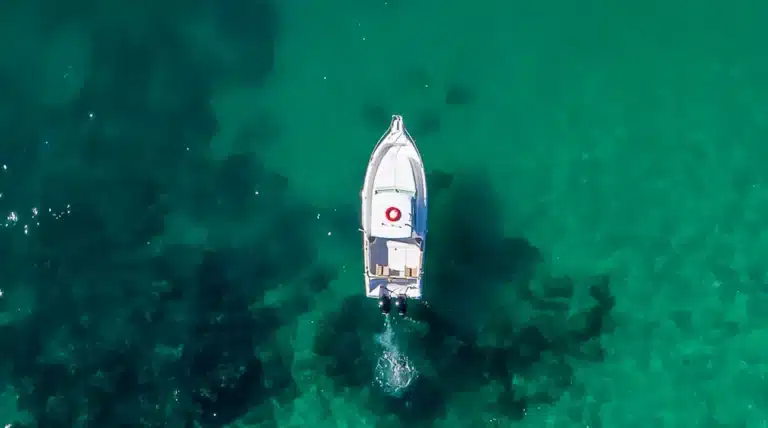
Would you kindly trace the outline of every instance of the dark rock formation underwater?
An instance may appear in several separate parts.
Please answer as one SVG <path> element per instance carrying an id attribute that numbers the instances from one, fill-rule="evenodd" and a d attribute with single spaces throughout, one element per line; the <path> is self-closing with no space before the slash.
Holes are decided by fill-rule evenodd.
<path id="1" fill-rule="evenodd" d="M 0 267 L 3 295 L 0 305 L 0 380 L 17 398 L 18 414 L 0 416 L 14 427 L 219 427 L 236 421 L 277 427 L 276 406 L 289 410 L 301 392 L 292 368 L 296 352 L 311 351 L 318 355 L 314 376 L 330 378 L 336 393 L 372 390 L 366 408 L 390 422 L 393 417 L 404 426 L 431 426 L 453 403 L 456 393 L 473 391 L 493 381 L 501 384 L 501 393 L 488 411 L 516 419 L 524 418 L 527 406 L 551 403 L 567 390 L 578 391 L 571 381 L 572 361 L 599 362 L 602 350 L 597 339 L 610 325 L 610 278 L 551 278 L 538 250 L 522 238 L 503 237 L 499 210 L 481 175 L 470 172 L 430 172 L 432 204 L 428 263 L 429 305 L 416 306 L 411 323 L 400 329 L 400 340 L 423 373 L 401 398 L 391 397 L 372 388 L 376 355 L 369 343 L 384 325 L 374 303 L 359 297 L 346 298 L 338 308 L 318 308 L 314 298 L 337 278 L 339 267 L 319 263 L 315 213 L 326 209 L 288 196 L 289 181 L 253 153 L 212 160 L 207 148 L 218 127 L 210 102 L 215 85 L 263 84 L 271 72 L 279 26 L 277 9 L 267 0 L 230 3 L 197 0 L 173 9 L 151 1 L 122 5 L 82 0 L 33 12 L 31 2 L 15 11 L 21 18 L 32 15 L 46 37 L 54 38 L 61 27 L 74 26 L 88 35 L 90 58 L 83 85 L 72 99 L 52 106 L 19 82 L 24 70 L 0 70 L 3 90 L 0 155 L 8 168 L 0 173 L 0 210 L 18 213 L 0 232 Z M 298 317 L 311 311 L 321 314 L 311 350 L 292 349 L 279 341 L 277 332 L 294 327 Z M 188 35 L 186 23 L 199 21 L 212 26 L 230 54 L 226 60 Z M 205 228 L 210 239 L 203 244 L 167 238 L 179 221 Z M 359 243 L 355 211 L 337 213 L 336 229 L 353 246 Z M 444 108 L 461 107 L 472 102 L 471 89 L 459 85 L 447 89 Z M 282 144 L 278 124 L 268 122 L 269 133 L 244 133 L 250 144 Z M 416 119 L 422 133 L 439 132 L 439 107 Z M 587 290 L 592 302 L 575 315 L 568 312 L 572 295 Z M 386 109 L 363 104 L 361 120 L 370 120 Z M 468 222 L 459 214 L 469 207 L 482 214 L 483 222 Z M 266 293 L 278 291 L 285 296 L 278 307 L 264 303 Z M 386 121 L 370 125 L 376 139 Z M 252 198 L 255 183 L 263 192 Z"/>

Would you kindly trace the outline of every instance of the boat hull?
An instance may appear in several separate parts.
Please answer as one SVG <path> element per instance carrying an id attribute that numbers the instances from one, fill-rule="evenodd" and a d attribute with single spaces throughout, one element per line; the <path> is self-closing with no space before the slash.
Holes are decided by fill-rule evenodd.
<path id="1" fill-rule="evenodd" d="M 362 191 L 362 225 L 364 262 L 365 296 L 372 298 L 422 299 L 423 292 L 424 254 L 427 232 L 427 197 L 426 176 L 422 158 L 413 140 L 405 129 L 402 117 L 396 115 L 385 133 L 375 147 L 369 161 Z"/>

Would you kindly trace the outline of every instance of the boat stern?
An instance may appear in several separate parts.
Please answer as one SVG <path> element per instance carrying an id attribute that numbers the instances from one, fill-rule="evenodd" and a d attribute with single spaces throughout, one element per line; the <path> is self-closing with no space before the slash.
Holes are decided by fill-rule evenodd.
<path id="1" fill-rule="evenodd" d="M 420 283 L 420 280 L 409 283 L 401 283 L 391 282 L 386 279 L 376 279 L 368 277 L 367 298 L 376 298 L 379 303 L 379 308 L 383 314 L 388 315 L 394 305 L 396 312 L 401 315 L 406 315 L 408 305 L 407 301 L 413 299 L 418 300 L 422 299 Z"/>
<path id="2" fill-rule="evenodd" d="M 392 282 L 383 278 L 375 278 L 367 277 L 368 285 L 366 292 L 368 298 L 379 298 L 383 296 L 395 297 L 402 296 L 411 299 L 421 299 L 422 295 L 421 292 L 420 279 L 409 283 L 404 283 Z"/>

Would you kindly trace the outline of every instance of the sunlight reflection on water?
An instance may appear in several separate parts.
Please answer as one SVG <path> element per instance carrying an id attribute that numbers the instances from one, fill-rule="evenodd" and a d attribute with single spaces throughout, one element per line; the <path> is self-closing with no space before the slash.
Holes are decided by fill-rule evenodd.
<path id="1" fill-rule="evenodd" d="M 23 234 L 28 235 L 32 229 L 40 226 L 41 217 L 46 216 L 56 220 L 71 214 L 71 206 L 68 204 L 64 210 L 56 211 L 51 208 L 45 210 L 45 214 L 41 214 L 41 210 L 36 207 L 33 207 L 24 211 L 18 211 L 12 210 L 7 213 L 3 225 L 6 228 L 17 228 L 24 233 Z"/>
<path id="2" fill-rule="evenodd" d="M 0 221 L 0 225 L 6 229 L 18 230 L 25 235 L 29 235 L 32 230 L 40 226 L 43 219 L 46 218 L 57 220 L 72 213 L 72 208 L 69 203 L 61 209 L 48 208 L 44 209 L 34 206 L 20 210 L 19 207 L 9 207 L 5 206 L 8 200 L 7 196 L 10 189 L 5 188 L 0 190 L 0 211 L 4 216 Z M 4 164 L 2 167 L 3 172 L 8 171 L 8 166 Z"/>

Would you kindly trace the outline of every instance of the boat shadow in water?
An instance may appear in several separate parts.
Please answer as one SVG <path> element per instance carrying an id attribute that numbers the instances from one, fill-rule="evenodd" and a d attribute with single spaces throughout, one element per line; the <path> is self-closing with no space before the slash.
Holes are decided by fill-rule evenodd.
<path id="1" fill-rule="evenodd" d="M 425 289 L 427 303 L 409 305 L 409 320 L 396 323 L 398 345 L 418 369 L 420 375 L 405 392 L 396 397 L 375 390 L 368 404 L 371 411 L 407 426 L 431 426 L 444 415 L 448 406 L 462 392 L 473 393 L 481 407 L 512 419 L 523 419 L 527 408 L 556 402 L 567 389 L 575 395 L 579 388 L 573 386 L 574 361 L 595 362 L 603 358 L 598 338 L 610 329 L 610 313 L 614 305 L 607 275 L 584 278 L 554 277 L 548 274 L 539 251 L 525 239 L 504 237 L 501 212 L 487 180 L 481 175 L 468 174 L 454 175 L 434 170 L 428 177 L 430 188 L 430 230 L 428 235 Z M 315 341 L 315 353 L 327 357 L 326 373 L 340 386 L 367 388 L 373 383 L 377 352 L 372 338 L 381 333 L 383 325 L 374 302 L 361 296 L 344 300 L 341 311 L 330 314 Z M 483 388 L 491 383 L 502 386 L 496 397 L 483 395 Z M 482 424 L 488 421 L 468 419 L 466 423 Z M 513 387 L 512 379 L 526 387 Z M 455 409 L 462 415 L 477 413 Z M 576 309 L 572 300 L 581 302 Z"/>

